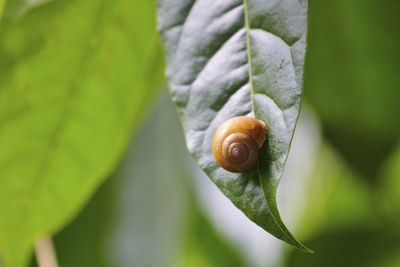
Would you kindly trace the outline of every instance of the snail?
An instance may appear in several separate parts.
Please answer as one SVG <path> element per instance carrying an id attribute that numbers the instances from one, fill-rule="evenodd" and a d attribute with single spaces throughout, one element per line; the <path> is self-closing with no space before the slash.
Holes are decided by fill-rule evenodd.
<path id="1" fill-rule="evenodd" d="M 239 116 L 230 119 L 222 123 L 217 129 L 214 135 L 212 143 L 212 150 L 216 161 L 220 166 L 228 171 L 238 173 L 247 171 L 255 165 L 258 159 L 259 150 L 262 146 L 266 139 L 267 129 L 264 122 L 251 117 Z"/>

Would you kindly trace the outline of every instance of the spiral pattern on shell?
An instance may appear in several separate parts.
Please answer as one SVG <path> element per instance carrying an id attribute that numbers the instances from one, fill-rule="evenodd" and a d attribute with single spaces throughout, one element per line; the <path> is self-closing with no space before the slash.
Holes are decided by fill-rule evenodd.
<path id="1" fill-rule="evenodd" d="M 214 136 L 212 147 L 214 156 L 218 164 L 225 169 L 232 172 L 243 172 L 248 170 L 254 166 L 258 159 L 259 150 L 266 139 L 266 128 L 263 122 L 250 117 L 240 116 L 242 117 L 235 117 L 226 121 L 219 126 Z"/>

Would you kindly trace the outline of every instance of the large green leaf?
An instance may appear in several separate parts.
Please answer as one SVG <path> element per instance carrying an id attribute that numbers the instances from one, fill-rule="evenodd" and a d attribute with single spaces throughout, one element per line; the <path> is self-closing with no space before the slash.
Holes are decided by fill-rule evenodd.
<path id="1" fill-rule="evenodd" d="M 162 72 L 159 64 L 162 59 L 155 30 L 154 5 L 150 2 L 137 0 L 99 1 L 59 0 L 35 9 L 15 22 L 3 20 L 0 30 L 0 137 L 0 250 L 8 266 L 24 266 L 29 256 L 33 239 L 56 232 L 70 220 L 114 167 L 130 139 L 132 127 L 139 121 L 144 109 L 152 98 L 162 79 Z"/>
<path id="2" fill-rule="evenodd" d="M 30 10 L 36 7 L 51 1 L 54 1 L 52 0 L 11 0 L 13 1 L 8 1 L 6 7 L 4 11 L 5 17 L 8 18 L 14 19 L 24 14 Z"/>
<path id="3" fill-rule="evenodd" d="M 283 0 L 279 1 L 235 0 L 224 1 L 206 0 L 158 0 L 158 25 L 166 55 L 167 65 L 166 73 L 169 80 L 171 96 L 177 107 L 185 132 L 188 149 L 201 167 L 228 198 L 254 222 L 275 236 L 303 250 L 308 251 L 303 245 L 296 241 L 282 221 L 278 211 L 276 200 L 276 190 L 283 171 L 299 112 L 306 41 L 308 0 Z M 244 173 L 236 174 L 228 172 L 217 165 L 212 154 L 211 142 L 216 128 L 224 121 L 232 117 L 242 115 L 253 116 L 265 122 L 269 131 L 267 141 L 262 150 L 258 166 Z"/>

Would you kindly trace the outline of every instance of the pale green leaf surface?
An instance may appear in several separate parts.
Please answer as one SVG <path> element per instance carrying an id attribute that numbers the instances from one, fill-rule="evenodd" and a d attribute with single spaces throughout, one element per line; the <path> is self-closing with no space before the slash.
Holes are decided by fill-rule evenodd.
<path id="1" fill-rule="evenodd" d="M 393 229 L 399 229 L 400 223 L 400 212 L 399 214 L 400 205 L 400 146 L 397 145 L 394 152 L 388 159 L 383 166 L 380 177 L 381 177 L 379 192 L 381 200 L 380 206 L 382 211 L 385 216 L 389 218 L 390 224 L 387 225 L 389 226 L 394 223 Z"/>
<path id="2" fill-rule="evenodd" d="M 0 30 L 0 140 L 0 250 L 8 266 L 24 266 L 29 256 L 33 239 L 56 232 L 74 216 L 93 191 L 115 166 L 131 135 L 132 128 L 138 121 L 162 79 L 160 68 L 161 57 L 155 32 L 154 3 L 136 0 L 100 1 L 58 0 L 35 9 L 16 21 L 3 21 Z"/>
<path id="3" fill-rule="evenodd" d="M 305 209 L 297 228 L 298 234 L 305 238 L 309 239 L 315 236 L 345 228 L 357 228 L 357 226 L 370 226 L 375 223 L 376 215 L 373 208 L 373 201 L 371 197 L 373 193 L 366 183 L 360 179 L 347 163 L 339 155 L 332 147 L 325 143 L 323 143 L 317 156 L 311 175 L 311 179 L 307 186 L 306 192 L 313 192 L 305 196 L 306 204 Z"/>
<path id="4" fill-rule="evenodd" d="M 280 218 L 276 201 L 276 191 L 285 163 L 299 113 L 307 30 L 308 2 L 304 0 L 282 0 L 278 1 L 236 0 L 223 1 L 205 0 L 158 0 L 158 25 L 166 55 L 167 65 L 166 74 L 169 80 L 171 96 L 177 107 L 185 132 L 188 149 L 201 167 L 228 198 L 254 222 L 275 236 L 305 251 L 310 251 L 295 240 Z M 224 121 L 232 117 L 242 115 L 253 116 L 265 122 L 269 130 L 267 141 L 263 147 L 258 166 L 242 174 L 231 173 L 218 166 L 213 157 L 211 145 L 215 130 Z"/>
<path id="5" fill-rule="evenodd" d="M 4 15 L 5 17 L 11 19 L 15 19 L 21 16 L 26 13 L 30 10 L 34 8 L 44 4 L 48 2 L 54 1 L 56 0 L 11 0 L 13 1 L 8 1 L 6 7 L 5 5 Z"/>
<path id="6" fill-rule="evenodd" d="M 0 18 L 1 20 L 3 14 L 5 3 L 6 5 L 6 0 L 0 0 Z"/>

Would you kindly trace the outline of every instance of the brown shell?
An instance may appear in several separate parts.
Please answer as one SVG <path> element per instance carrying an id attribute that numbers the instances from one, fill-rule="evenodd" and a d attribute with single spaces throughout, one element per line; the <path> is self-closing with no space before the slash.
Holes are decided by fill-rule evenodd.
<path id="1" fill-rule="evenodd" d="M 215 132 L 212 144 L 212 148 L 214 156 L 218 164 L 225 169 L 231 172 L 245 172 L 254 166 L 258 159 L 258 154 L 259 150 L 265 141 L 266 139 L 267 130 L 264 122 L 258 120 L 250 117 L 242 116 L 238 117 L 235 117 L 228 120 L 221 124 Z"/>

